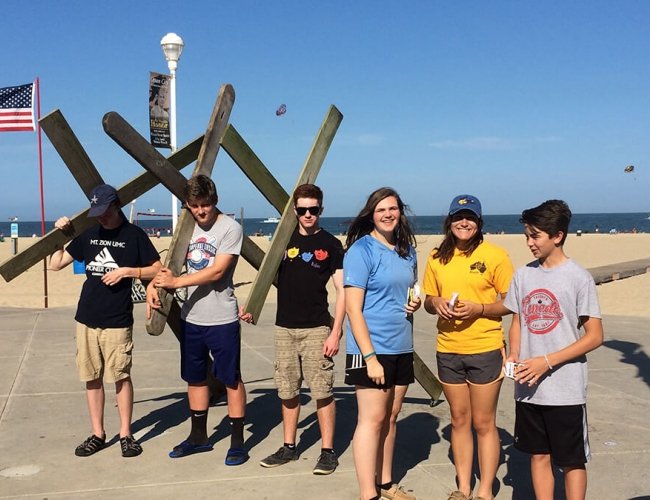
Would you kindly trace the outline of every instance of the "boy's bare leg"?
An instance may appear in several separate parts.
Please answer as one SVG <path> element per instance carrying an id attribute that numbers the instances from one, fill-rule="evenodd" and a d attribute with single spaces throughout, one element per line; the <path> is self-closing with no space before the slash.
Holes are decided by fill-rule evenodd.
<path id="1" fill-rule="evenodd" d="M 551 458 L 549 454 L 533 454 L 531 457 L 531 474 L 536 500 L 553 500 L 554 486 L 554 478 L 551 463 Z"/>
<path id="2" fill-rule="evenodd" d="M 291 444 L 296 444 L 297 425 L 300 412 L 299 396 L 294 397 L 294 398 L 281 401 L 283 427 L 284 443 Z"/>
<path id="3" fill-rule="evenodd" d="M 197 411 L 207 410 L 209 406 L 209 397 L 210 399 L 209 388 L 205 382 L 194 384 L 188 384 L 188 398 L 190 409 Z"/>
<path id="4" fill-rule="evenodd" d="M 587 480 L 587 475 L 585 467 L 575 468 L 564 467 L 565 485 L 565 493 L 567 500 L 583 500 L 586 498 Z"/>
<path id="5" fill-rule="evenodd" d="M 239 418 L 245 416 L 246 398 L 245 386 L 240 379 L 238 383 L 235 387 L 226 386 L 228 414 L 230 418 Z"/>
<path id="6" fill-rule="evenodd" d="M 105 435 L 104 426 L 104 417 L 105 393 L 103 383 L 101 379 L 98 379 L 86 382 L 86 395 L 89 414 L 93 434 L 100 438 Z"/>
<path id="7" fill-rule="evenodd" d="M 317 400 L 317 417 L 321 434 L 322 446 L 320 447 L 327 449 L 333 449 L 334 447 L 333 443 L 335 427 L 335 415 L 336 417 L 335 402 L 333 396 L 328 397 L 328 398 Z"/>
<path id="8" fill-rule="evenodd" d="M 115 383 L 117 404 L 120 420 L 120 437 L 131 436 L 131 424 L 133 409 L 133 386 L 130 378 L 126 378 L 118 381 Z"/>

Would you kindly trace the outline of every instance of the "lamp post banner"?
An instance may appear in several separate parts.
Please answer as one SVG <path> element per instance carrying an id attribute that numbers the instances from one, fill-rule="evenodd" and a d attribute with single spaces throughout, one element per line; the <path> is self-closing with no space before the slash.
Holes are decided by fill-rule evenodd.
<path id="1" fill-rule="evenodd" d="M 150 72 L 149 97 L 150 140 L 150 143 L 157 148 L 167 148 L 171 149 L 169 113 L 170 105 L 170 85 L 171 75 Z"/>

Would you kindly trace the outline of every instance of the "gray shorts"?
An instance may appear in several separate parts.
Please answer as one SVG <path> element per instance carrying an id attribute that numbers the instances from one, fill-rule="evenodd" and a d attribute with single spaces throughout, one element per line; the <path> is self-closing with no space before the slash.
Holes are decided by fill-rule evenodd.
<path id="1" fill-rule="evenodd" d="M 476 385 L 484 385 L 492 383 L 503 378 L 503 372 L 502 368 L 504 359 L 502 349 L 475 354 L 437 353 L 436 357 L 437 361 L 439 379 L 442 383 L 452 385 L 457 385 L 469 383 Z"/>
<path id="2" fill-rule="evenodd" d="M 303 379 L 307 384 L 314 399 L 319 400 L 331 397 L 334 380 L 334 363 L 332 359 L 323 355 L 323 345 L 331 331 L 329 327 L 323 326 L 322 327 L 299 329 L 292 328 L 276 327 L 275 338 L 276 359 L 275 364 L 275 381 L 280 399 L 287 400 L 298 396 Z"/>

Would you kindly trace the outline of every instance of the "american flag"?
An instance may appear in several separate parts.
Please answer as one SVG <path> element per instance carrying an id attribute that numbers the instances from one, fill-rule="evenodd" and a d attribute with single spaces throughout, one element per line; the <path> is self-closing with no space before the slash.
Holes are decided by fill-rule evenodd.
<path id="1" fill-rule="evenodd" d="M 33 108 L 33 100 L 34 83 L 24 85 L 11 87 L 0 88 L 0 132 L 21 131 L 35 131 L 35 126 Z"/>

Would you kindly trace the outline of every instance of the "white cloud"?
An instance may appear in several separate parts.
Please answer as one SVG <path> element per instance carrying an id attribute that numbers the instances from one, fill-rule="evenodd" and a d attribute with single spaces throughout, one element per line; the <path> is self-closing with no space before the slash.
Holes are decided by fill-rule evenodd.
<path id="1" fill-rule="evenodd" d="M 377 145 L 383 142 L 383 136 L 376 134 L 361 134 L 356 137 L 356 142 L 360 144 L 370 146 Z"/>

